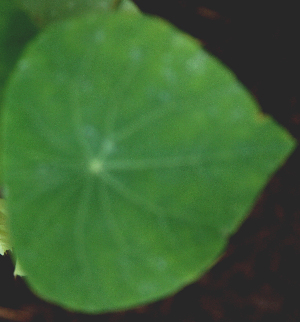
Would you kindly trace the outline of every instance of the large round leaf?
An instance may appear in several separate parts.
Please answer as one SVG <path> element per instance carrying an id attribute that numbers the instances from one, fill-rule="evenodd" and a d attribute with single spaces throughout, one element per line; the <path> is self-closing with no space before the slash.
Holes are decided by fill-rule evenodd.
<path id="1" fill-rule="evenodd" d="M 157 299 L 172 293 L 194 280 L 210 267 L 224 249 L 229 235 L 235 231 L 273 171 L 280 165 L 293 147 L 293 143 L 287 134 L 269 118 L 262 116 L 250 96 L 230 72 L 198 46 L 194 40 L 158 19 L 137 15 L 113 14 L 100 16 L 88 16 L 51 26 L 29 47 L 12 78 L 7 93 L 5 117 L 6 126 L 5 143 L 6 184 L 13 245 L 31 287 L 43 297 L 72 309 L 90 312 L 97 312 L 126 308 Z"/>

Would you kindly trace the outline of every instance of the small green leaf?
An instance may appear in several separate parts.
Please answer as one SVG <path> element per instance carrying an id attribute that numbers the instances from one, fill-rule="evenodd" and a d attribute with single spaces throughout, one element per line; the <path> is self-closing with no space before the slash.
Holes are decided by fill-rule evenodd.
<path id="1" fill-rule="evenodd" d="M 213 265 L 224 249 L 230 235 L 235 232 L 272 174 L 284 161 L 295 145 L 290 136 L 270 118 L 259 114 L 256 103 L 228 69 L 198 46 L 196 41 L 161 20 L 144 16 L 118 13 L 99 16 L 87 16 L 53 25 L 32 43 L 19 63 L 8 87 L 5 114 L 5 171 L 7 198 L 13 246 L 31 287 L 42 297 L 71 309 L 93 313 L 129 308 L 170 295 L 197 278 Z"/>

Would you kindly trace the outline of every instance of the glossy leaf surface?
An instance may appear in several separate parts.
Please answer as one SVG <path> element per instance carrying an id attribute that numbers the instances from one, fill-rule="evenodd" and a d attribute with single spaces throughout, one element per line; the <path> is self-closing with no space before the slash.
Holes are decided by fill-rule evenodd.
<path id="1" fill-rule="evenodd" d="M 287 133 L 269 118 L 261 115 L 251 97 L 230 72 L 215 59 L 202 50 L 194 40 L 160 20 L 139 15 L 113 14 L 98 17 L 88 16 L 51 26 L 28 48 L 12 78 L 7 93 L 5 116 L 5 158 L 6 182 L 13 246 L 30 285 L 42 297 L 71 309 L 89 312 L 101 312 L 132 307 L 169 295 L 196 279 L 212 265 L 224 249 L 229 236 L 237 229 L 271 174 L 282 164 L 295 145 Z"/>

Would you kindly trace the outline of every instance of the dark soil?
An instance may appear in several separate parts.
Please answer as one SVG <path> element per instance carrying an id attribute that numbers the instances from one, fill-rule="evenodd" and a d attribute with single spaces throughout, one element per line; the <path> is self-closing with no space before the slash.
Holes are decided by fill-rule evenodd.
<path id="1" fill-rule="evenodd" d="M 300 150 L 299 146 L 283 167 L 272 179 L 262 194 L 252 212 L 240 229 L 231 239 L 227 251 L 215 266 L 201 279 L 170 298 L 130 311 L 93 316 L 72 313 L 40 300 L 30 292 L 21 278 L 13 279 L 13 266 L 8 256 L 0 257 L 0 321 L 43 321 L 47 322 L 60 321 L 75 322 L 79 321 L 128 322 L 237 322 L 258 321 L 287 322 L 300 321 L 300 213 L 300 170 Z M 300 24 L 297 1 L 288 0 L 283 3 L 264 0 L 241 1 L 229 0 L 134 0 L 143 11 L 153 14 L 160 15 L 201 40 L 207 48 L 229 66 L 256 97 L 265 113 L 271 114 L 279 123 L 285 126 L 296 139 L 300 139 L 299 76 L 300 66 L 299 62 L 300 54 L 299 38 Z"/>

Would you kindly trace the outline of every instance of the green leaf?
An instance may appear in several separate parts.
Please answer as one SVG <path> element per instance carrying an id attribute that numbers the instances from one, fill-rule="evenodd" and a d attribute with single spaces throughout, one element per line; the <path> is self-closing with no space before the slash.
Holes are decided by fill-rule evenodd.
<path id="1" fill-rule="evenodd" d="M 53 25 L 32 43 L 19 63 L 8 87 L 5 114 L 5 170 L 7 198 L 13 246 L 30 285 L 40 296 L 70 309 L 93 313 L 129 308 L 170 295 L 197 278 L 213 265 L 224 249 L 230 236 L 239 226 L 272 173 L 282 164 L 295 145 L 290 136 L 270 118 L 260 114 L 255 102 L 233 75 L 217 60 L 201 49 L 196 41 L 161 20 L 144 16 L 124 14 L 110 14 L 97 17 L 93 15 Z"/>

